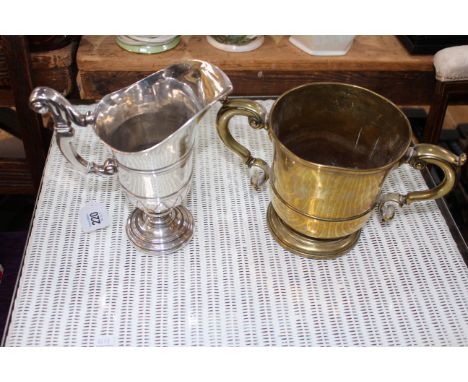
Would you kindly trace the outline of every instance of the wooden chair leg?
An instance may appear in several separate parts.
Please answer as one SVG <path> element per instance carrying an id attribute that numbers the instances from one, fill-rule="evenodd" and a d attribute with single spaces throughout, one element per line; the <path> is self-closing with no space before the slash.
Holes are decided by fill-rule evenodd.
<path id="1" fill-rule="evenodd" d="M 434 144 L 438 142 L 441 132 L 448 103 L 448 92 L 445 83 L 440 81 L 436 81 L 436 84 L 433 98 L 428 115 L 425 126 L 422 141 L 428 143 L 433 143 Z"/>
<path id="2" fill-rule="evenodd" d="M 36 191 L 38 190 L 46 157 L 46 153 L 44 148 L 42 132 L 43 126 L 39 116 L 29 108 L 29 96 L 33 89 L 31 76 L 29 48 L 25 36 L 3 36 L 5 48 L 7 52 L 11 84 L 13 89 L 18 122 L 21 132 L 27 160 L 31 171 L 32 178 Z"/>

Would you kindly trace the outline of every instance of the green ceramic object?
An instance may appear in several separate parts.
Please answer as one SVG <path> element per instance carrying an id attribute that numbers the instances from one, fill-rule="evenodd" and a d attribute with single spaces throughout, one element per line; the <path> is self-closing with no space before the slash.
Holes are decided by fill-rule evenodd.
<path id="1" fill-rule="evenodd" d="M 128 36 L 118 36 L 116 40 L 117 44 L 122 48 L 130 52 L 145 54 L 152 54 L 161 53 L 172 49 L 178 45 L 180 41 L 180 36 L 175 36 L 171 39 L 161 42 L 157 42 L 147 41 L 150 39 L 142 39 L 142 41 L 129 38 Z"/>
<path id="2" fill-rule="evenodd" d="M 247 35 L 212 35 L 211 37 L 221 44 L 234 45 L 245 45 L 257 38 L 257 36 Z"/>

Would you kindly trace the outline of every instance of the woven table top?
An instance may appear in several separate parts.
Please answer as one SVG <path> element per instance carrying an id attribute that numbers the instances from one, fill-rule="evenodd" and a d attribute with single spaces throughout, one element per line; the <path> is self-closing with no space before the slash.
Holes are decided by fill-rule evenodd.
<path id="1" fill-rule="evenodd" d="M 99 178 L 93 175 L 83 176 L 71 170 L 54 142 L 50 150 L 5 342 L 7 346 L 389 346 L 468 345 L 468 271 L 440 211 L 435 202 L 418 203 L 399 210 L 393 222 L 381 224 L 375 212 L 363 230 L 357 246 L 348 254 L 335 260 L 310 260 L 288 253 L 272 239 L 266 224 L 266 212 L 269 201 L 267 189 L 257 192 L 251 188 L 246 170 L 237 157 L 226 149 L 216 134 L 215 123 L 218 104 L 206 114 L 199 128 L 192 190 L 186 204 L 196 220 L 194 235 L 189 245 L 171 255 L 155 256 L 138 253 L 128 241 L 125 232 L 125 222 L 132 209 L 119 185 L 117 177 Z M 231 123 L 232 133 L 243 142 L 248 142 L 255 155 L 271 163 L 272 151 L 265 131 L 249 129 L 245 118 L 235 117 Z M 112 219 L 109 227 L 90 233 L 81 232 L 78 216 L 79 210 L 88 201 L 104 202 Z M 384 191 L 404 193 L 427 187 L 420 173 L 405 165 L 388 176 Z M 100 162 L 110 155 L 91 129 L 78 128 L 76 141 L 79 152 L 87 159 Z M 93 106 L 80 106 L 81 111 L 91 110 Z"/>

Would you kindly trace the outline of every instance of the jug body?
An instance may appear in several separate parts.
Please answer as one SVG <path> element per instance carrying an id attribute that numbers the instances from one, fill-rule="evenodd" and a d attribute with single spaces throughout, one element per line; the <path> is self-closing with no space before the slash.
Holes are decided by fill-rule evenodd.
<path id="1" fill-rule="evenodd" d="M 146 211 L 154 213 L 161 213 L 182 203 L 189 191 L 193 169 L 193 159 L 196 140 L 196 126 L 207 104 L 194 97 L 194 93 L 185 89 L 172 80 L 163 79 L 152 85 L 153 80 L 105 97 L 98 105 L 94 127 L 97 134 L 104 138 L 111 149 L 118 169 L 119 182 L 131 201 Z"/>
<path id="2" fill-rule="evenodd" d="M 104 96 L 97 104 L 94 113 L 80 115 L 66 99 L 52 89 L 41 87 L 34 90 L 30 98 L 31 108 L 42 114 L 50 112 L 54 120 L 57 143 L 65 158 L 80 172 L 106 175 L 117 175 L 122 188 L 136 208 L 128 219 L 126 228 L 130 241 L 140 250 L 152 253 L 167 253 L 175 251 L 188 242 L 193 233 L 193 218 L 189 211 L 182 205 L 190 189 L 193 170 L 193 163 L 197 124 L 209 107 L 232 91 L 232 86 L 228 77 L 217 67 L 201 60 L 188 60 L 159 71 L 125 88 Z M 113 156 L 100 165 L 86 160 L 77 153 L 72 142 L 75 126 L 91 126 L 101 141 L 110 148 Z"/>

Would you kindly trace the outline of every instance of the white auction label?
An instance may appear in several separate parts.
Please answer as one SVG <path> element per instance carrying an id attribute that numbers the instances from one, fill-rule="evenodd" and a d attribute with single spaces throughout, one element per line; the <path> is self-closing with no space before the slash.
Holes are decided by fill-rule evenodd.
<path id="1" fill-rule="evenodd" d="M 106 227 L 110 225 L 110 220 L 105 206 L 103 203 L 92 201 L 90 201 L 81 208 L 79 213 L 81 226 L 83 231 L 87 233 Z"/>
<path id="2" fill-rule="evenodd" d="M 115 346 L 117 345 L 117 341 L 115 337 L 116 336 L 110 335 L 99 335 L 101 336 L 97 336 L 95 342 L 95 346 Z"/>

